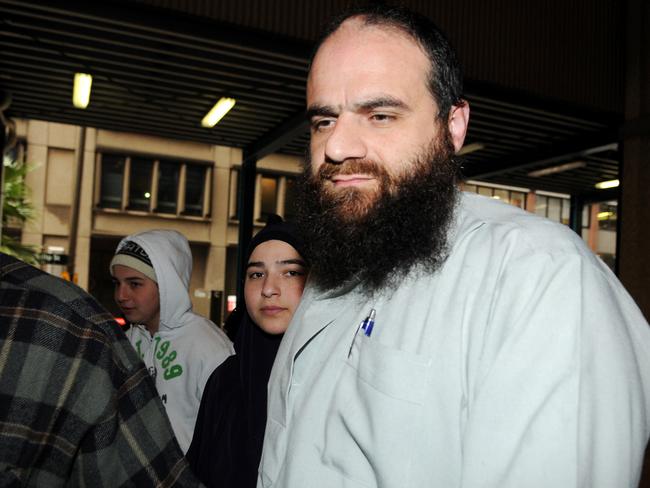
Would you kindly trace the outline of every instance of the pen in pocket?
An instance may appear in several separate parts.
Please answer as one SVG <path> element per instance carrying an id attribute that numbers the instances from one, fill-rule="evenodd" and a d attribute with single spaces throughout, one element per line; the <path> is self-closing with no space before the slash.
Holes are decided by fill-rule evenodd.
<path id="1" fill-rule="evenodd" d="M 364 330 L 364 333 L 368 338 L 371 334 L 374 326 L 375 318 L 376 313 L 374 307 L 365 319 L 359 323 L 359 325 L 355 331 L 348 353 L 349 358 L 357 335 L 360 329 Z"/>
<path id="2" fill-rule="evenodd" d="M 371 309 L 370 313 L 366 319 L 364 321 L 362 328 L 364 331 L 365 335 L 369 337 L 371 334 L 374 326 L 376 313 L 375 309 Z"/>

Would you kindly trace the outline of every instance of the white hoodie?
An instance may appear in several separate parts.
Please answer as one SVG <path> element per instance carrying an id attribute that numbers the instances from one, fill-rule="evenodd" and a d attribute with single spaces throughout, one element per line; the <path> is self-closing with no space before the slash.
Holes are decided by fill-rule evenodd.
<path id="1" fill-rule="evenodd" d="M 175 434 L 184 453 L 188 450 L 192 438 L 201 398 L 207 380 L 216 367 L 234 352 L 232 344 L 225 334 L 211 321 L 193 312 L 188 290 L 192 267 L 192 256 L 187 239 L 177 231 L 153 230 L 128 236 L 119 243 L 118 250 L 127 241 L 133 241 L 143 248 L 149 257 L 157 277 L 160 299 L 160 329 L 152 336 L 143 325 L 135 324 L 127 331 L 127 335 L 155 380 L 156 387 L 165 407 Z"/>

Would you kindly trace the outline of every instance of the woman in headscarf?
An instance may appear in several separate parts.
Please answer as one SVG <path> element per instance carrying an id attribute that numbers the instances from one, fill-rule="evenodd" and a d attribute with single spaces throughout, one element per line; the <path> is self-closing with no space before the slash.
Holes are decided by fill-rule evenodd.
<path id="1" fill-rule="evenodd" d="M 247 252 L 247 268 L 244 286 L 245 304 L 239 304 L 232 317 L 240 317 L 234 340 L 235 355 L 230 357 L 214 371 L 205 387 L 191 445 L 186 458 L 198 478 L 209 487 L 238 488 L 255 488 L 266 422 L 267 385 L 275 356 L 283 334 L 286 330 L 302 295 L 308 268 L 302 256 L 303 245 L 293 226 L 277 216 L 271 216 L 266 226 L 252 239 Z"/>

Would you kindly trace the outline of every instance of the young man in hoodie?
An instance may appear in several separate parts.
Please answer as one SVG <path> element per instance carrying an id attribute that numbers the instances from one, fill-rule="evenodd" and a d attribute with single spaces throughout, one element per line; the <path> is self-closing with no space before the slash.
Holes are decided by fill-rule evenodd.
<path id="1" fill-rule="evenodd" d="M 161 230 L 151 230 L 126 237 L 119 244 L 110 265 L 110 270 L 115 287 L 113 297 L 132 327 L 127 332 L 127 336 L 152 375 L 183 453 L 189 448 L 204 387 L 211 373 L 228 357 L 234 353 L 232 344 L 225 334 L 211 321 L 193 312 L 189 292 L 189 284 L 192 268 L 192 257 L 188 241 L 183 235 L 175 231 Z"/>

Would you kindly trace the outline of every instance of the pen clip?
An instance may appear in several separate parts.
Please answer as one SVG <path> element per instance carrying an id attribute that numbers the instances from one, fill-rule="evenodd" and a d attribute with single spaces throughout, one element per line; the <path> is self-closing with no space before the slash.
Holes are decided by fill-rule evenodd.
<path id="1" fill-rule="evenodd" d="M 372 332 L 372 329 L 374 325 L 374 321 L 376 313 L 374 307 L 365 319 L 360 322 L 356 330 L 351 343 L 348 353 L 348 358 L 350 357 L 353 346 L 360 329 L 364 330 L 364 334 L 369 337 Z"/>
<path id="2" fill-rule="evenodd" d="M 365 321 L 362 327 L 366 336 L 370 337 L 371 334 L 374 326 L 376 312 L 374 308 L 371 310 L 369 315 Z"/>

